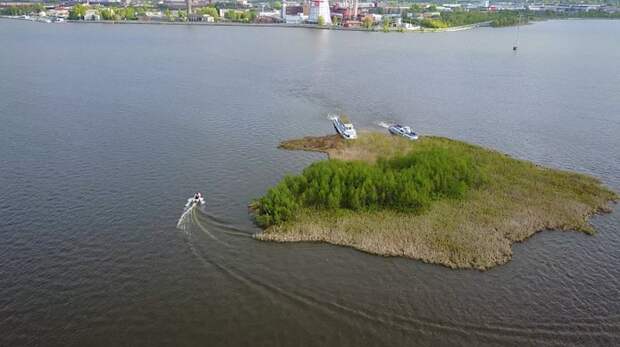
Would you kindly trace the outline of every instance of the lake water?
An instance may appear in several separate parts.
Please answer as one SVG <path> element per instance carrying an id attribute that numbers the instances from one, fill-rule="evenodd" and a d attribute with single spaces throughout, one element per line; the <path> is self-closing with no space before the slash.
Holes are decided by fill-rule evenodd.
<path id="1" fill-rule="evenodd" d="M 620 21 L 550 21 L 522 27 L 519 51 L 512 52 L 515 28 L 485 28 L 462 32 L 429 34 L 394 34 L 277 28 L 133 25 L 52 25 L 0 19 L 0 345 L 194 345 L 335 346 L 386 345 L 620 345 L 620 210 L 593 219 L 596 236 L 573 232 L 545 231 L 514 247 L 513 261 L 489 271 L 453 270 L 408 259 L 373 256 L 352 249 L 312 243 L 284 244 L 258 242 L 247 236 L 258 231 L 248 215 L 247 205 L 287 173 L 296 173 L 322 155 L 276 150 L 279 140 L 333 132 L 326 113 L 345 112 L 360 129 L 377 130 L 378 121 L 397 121 L 413 125 L 422 134 L 442 135 L 480 144 L 547 166 L 577 171 L 598 177 L 611 188 L 620 192 Z M 185 233 L 175 227 L 187 198 L 196 191 L 206 192 L 207 206 Z"/>

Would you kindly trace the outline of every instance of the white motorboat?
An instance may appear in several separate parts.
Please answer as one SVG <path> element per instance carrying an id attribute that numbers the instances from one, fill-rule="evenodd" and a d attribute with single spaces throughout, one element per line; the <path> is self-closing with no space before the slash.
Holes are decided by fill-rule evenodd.
<path id="1" fill-rule="evenodd" d="M 399 135 L 407 138 L 411 140 L 416 140 L 420 137 L 408 126 L 404 126 L 397 124 L 395 124 L 388 127 L 388 130 L 391 134 L 395 135 Z"/>
<path id="2" fill-rule="evenodd" d="M 351 123 L 347 123 L 343 122 L 339 116 L 335 115 L 330 115 L 330 119 L 331 119 L 335 129 L 339 135 L 346 139 L 357 139 L 357 134 L 355 129 Z"/>
<path id="3" fill-rule="evenodd" d="M 197 192 L 192 198 L 188 199 L 188 200 L 185 206 L 187 208 L 204 205 L 205 203 L 203 195 L 199 192 Z"/>

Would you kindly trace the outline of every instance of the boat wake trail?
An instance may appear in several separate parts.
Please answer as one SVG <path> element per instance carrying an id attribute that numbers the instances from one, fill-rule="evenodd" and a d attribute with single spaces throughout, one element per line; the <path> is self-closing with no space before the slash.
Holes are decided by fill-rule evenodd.
<path id="1" fill-rule="evenodd" d="M 353 309 L 334 302 L 326 302 L 316 299 L 312 296 L 290 291 L 271 283 L 255 277 L 241 270 L 221 263 L 213 259 L 211 255 L 204 254 L 198 250 L 191 240 L 193 235 L 189 234 L 188 244 L 193 254 L 206 266 L 213 266 L 224 274 L 242 283 L 255 290 L 260 291 L 266 295 L 271 296 L 279 296 L 284 297 L 295 303 L 305 306 L 310 309 L 317 309 L 327 314 L 342 318 L 338 313 L 347 313 L 362 317 L 374 321 L 378 320 L 365 312 Z M 230 245 L 216 236 L 205 227 L 197 217 L 197 213 L 192 213 L 190 217 L 194 223 L 193 224 L 202 230 L 208 237 L 225 246 L 229 247 Z M 380 322 L 384 324 L 389 324 L 385 321 Z"/>
<path id="2" fill-rule="evenodd" d="M 265 294 L 271 296 L 276 295 L 287 298 L 292 302 L 311 308 L 317 309 L 327 314 L 337 317 L 343 318 L 342 313 L 346 313 L 376 322 L 379 321 L 385 325 L 393 325 L 381 318 L 373 317 L 369 313 L 342 305 L 335 302 L 326 302 L 312 296 L 287 290 L 274 284 L 255 277 L 248 273 L 242 270 L 220 262 L 214 259 L 215 253 L 210 252 L 206 253 L 201 252 L 193 243 L 194 235 L 188 231 L 188 241 L 193 254 L 205 265 L 209 265 L 214 267 L 223 273 L 254 289 L 259 290 Z M 213 226 L 217 233 L 222 233 L 234 236 L 242 236 L 251 238 L 253 235 L 248 233 L 227 225 L 221 221 L 196 208 L 192 208 L 184 213 L 180 220 L 181 224 L 185 230 L 189 230 L 195 227 L 199 229 L 208 237 L 217 243 L 232 251 L 232 245 L 214 232 L 210 231 L 209 226 Z M 204 222 L 208 222 L 208 227 Z M 404 330 L 409 330 L 407 326 Z"/>
<path id="3" fill-rule="evenodd" d="M 380 121 L 376 123 L 379 127 L 386 128 L 386 129 L 390 127 L 391 124 L 387 122 L 383 121 Z"/>
<path id="4" fill-rule="evenodd" d="M 214 267 L 224 274 L 244 284 L 269 296 L 278 296 L 286 298 L 292 302 L 324 313 L 349 323 L 348 317 L 352 316 L 380 324 L 387 327 L 391 327 L 410 332 L 418 331 L 419 321 L 415 320 L 416 325 L 412 325 L 410 321 L 400 321 L 389 315 L 358 309 L 332 301 L 323 300 L 311 295 L 285 289 L 275 284 L 256 277 L 247 272 L 216 260 L 216 253 L 200 251 L 198 245 L 194 245 L 192 239 L 196 236 L 188 232 L 188 241 L 193 254 L 206 266 Z M 191 209 L 188 215 L 186 227 L 191 228 L 195 227 L 201 230 L 203 234 L 233 252 L 232 245 L 211 231 L 209 227 L 214 226 L 212 230 L 226 234 L 238 236 L 242 234 L 248 237 L 252 235 L 238 231 L 223 230 L 225 223 L 214 218 L 209 218 L 209 215 L 198 209 Z M 456 327 L 449 330 L 455 330 L 465 333 Z"/>
<path id="5" fill-rule="evenodd" d="M 176 225 L 177 229 L 187 232 L 191 231 L 191 228 L 189 228 L 191 221 L 191 216 L 194 210 L 195 206 L 191 206 L 185 210 L 179 219 Z"/>
<path id="6" fill-rule="evenodd" d="M 192 220 L 195 224 L 197 226 L 207 235 L 214 240 L 230 248 L 230 244 L 222 240 L 221 240 L 212 233 L 205 227 L 199 221 L 196 216 L 196 212 L 192 212 L 191 216 Z"/>
<path id="7" fill-rule="evenodd" d="M 374 310 L 360 309 L 334 301 L 322 299 L 311 294 L 285 288 L 265 279 L 252 275 L 252 273 L 231 265 L 226 259 L 239 248 L 239 237 L 252 238 L 252 233 L 230 226 L 224 221 L 212 216 L 198 208 L 192 207 L 185 211 L 176 226 L 186 233 L 188 245 L 193 253 L 201 263 L 207 267 L 216 269 L 221 273 L 267 296 L 286 298 L 290 302 L 322 313 L 336 318 L 345 322 L 349 322 L 349 317 L 354 317 L 379 324 L 385 327 L 394 328 L 408 333 L 424 331 L 440 333 L 448 331 L 461 336 L 474 335 L 480 336 L 498 341 L 516 340 L 529 342 L 552 337 L 571 336 L 579 333 L 585 336 L 604 337 L 609 337 L 611 333 L 606 326 L 600 326 L 594 331 L 592 326 L 581 326 L 581 333 L 571 329 L 554 326 L 508 326 L 491 324 L 483 325 L 450 321 L 436 321 L 423 318 L 418 318 L 399 313 Z M 214 241 L 217 245 L 224 246 L 217 251 L 207 251 L 204 247 L 212 247 L 208 244 L 196 243 L 198 235 L 203 235 Z M 195 235 L 191 233 L 191 229 L 203 231 Z M 227 255 L 220 253 L 223 251 L 232 253 Z M 232 236 L 236 238 L 238 242 L 233 241 Z"/>
<path id="8" fill-rule="evenodd" d="M 252 238 L 253 233 L 236 227 L 231 225 L 224 221 L 204 211 L 200 210 L 195 215 L 198 223 L 203 220 L 211 225 L 217 227 L 218 232 L 234 236 Z"/>

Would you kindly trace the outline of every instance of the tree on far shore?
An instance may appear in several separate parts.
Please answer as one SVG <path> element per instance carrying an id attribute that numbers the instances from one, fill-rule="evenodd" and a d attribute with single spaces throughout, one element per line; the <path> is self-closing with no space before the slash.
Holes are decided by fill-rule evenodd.
<path id="1" fill-rule="evenodd" d="M 99 11 L 101 18 L 101 19 L 106 20 L 113 20 L 115 15 L 113 10 L 109 8 L 104 8 Z"/>
<path id="2" fill-rule="evenodd" d="M 182 21 L 186 21 L 187 19 L 187 12 L 184 10 L 180 10 L 176 13 L 178 13 L 179 20 Z"/>
<path id="3" fill-rule="evenodd" d="M 367 29 L 371 29 L 372 25 L 373 27 L 373 22 L 374 22 L 372 17 L 370 16 L 365 16 L 362 21 L 362 25 Z"/>
<path id="4" fill-rule="evenodd" d="M 69 19 L 72 20 L 77 20 L 84 19 L 84 17 L 86 13 L 86 6 L 81 4 L 77 4 L 73 6 L 69 12 Z"/>
<path id="5" fill-rule="evenodd" d="M 208 15 L 214 18 L 214 19 L 218 19 L 219 18 L 219 14 L 218 10 L 214 7 L 203 7 L 198 10 L 198 13 L 202 15 Z"/>
<path id="6" fill-rule="evenodd" d="M 389 32 L 390 30 L 390 26 L 391 22 L 389 18 L 388 17 L 384 16 L 382 21 L 383 31 L 384 32 Z"/>

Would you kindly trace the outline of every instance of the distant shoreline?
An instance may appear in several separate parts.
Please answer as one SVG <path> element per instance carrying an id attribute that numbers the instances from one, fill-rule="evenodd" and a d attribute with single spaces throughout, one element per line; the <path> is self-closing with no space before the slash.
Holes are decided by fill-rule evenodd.
<path id="1" fill-rule="evenodd" d="M 315 24 L 302 24 L 280 23 L 248 23 L 226 22 L 185 22 L 157 21 L 123 20 L 119 21 L 109 20 L 88 21 L 82 20 L 66 20 L 65 23 L 76 24 L 102 24 L 113 25 L 117 24 L 124 25 L 171 25 L 194 26 L 251 27 L 265 27 L 288 28 L 296 28 L 322 30 L 351 31 L 366 32 L 384 32 L 379 28 L 368 29 L 360 27 L 322 26 Z M 401 33 L 424 33 L 451 32 L 469 30 L 481 27 L 489 27 L 491 22 L 484 22 L 461 26 L 436 29 L 424 28 L 413 30 L 405 30 Z M 37 22 L 41 22 L 36 20 L 32 20 L 7 16 L 0 16 L 0 18 L 24 21 Z M 402 32 L 393 28 L 388 32 Z M 65 24 L 63 23 L 43 23 L 46 24 Z"/>
<path id="2" fill-rule="evenodd" d="M 321 30 L 350 31 L 365 32 L 402 33 L 432 33 L 453 32 L 470 30 L 482 27 L 493 27 L 492 21 L 488 21 L 453 27 L 437 28 L 421 27 L 417 29 L 406 29 L 402 27 L 391 27 L 385 32 L 381 26 L 375 26 L 370 29 L 362 27 L 350 27 L 310 24 L 276 23 L 252 23 L 230 22 L 192 22 L 186 21 L 142 20 L 69 20 L 67 19 L 60 23 L 53 23 L 49 17 L 33 17 L 29 19 L 21 18 L 18 16 L 12 16 L 0 15 L 0 19 L 7 19 L 36 22 L 47 24 L 61 24 L 65 23 L 78 24 L 106 24 L 110 25 L 114 24 L 139 25 L 170 25 L 193 26 L 246 27 L 283 28 L 295 28 Z M 616 20 L 620 19 L 616 17 L 578 17 L 564 17 L 536 18 L 527 23 L 519 24 L 524 25 L 532 24 L 540 21 L 559 20 Z M 504 27 L 513 27 L 518 25 L 514 24 L 497 26 L 497 28 Z"/>

